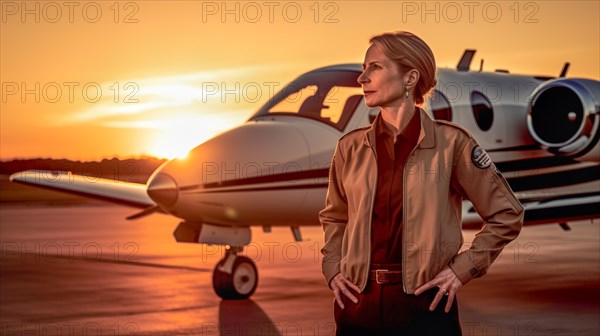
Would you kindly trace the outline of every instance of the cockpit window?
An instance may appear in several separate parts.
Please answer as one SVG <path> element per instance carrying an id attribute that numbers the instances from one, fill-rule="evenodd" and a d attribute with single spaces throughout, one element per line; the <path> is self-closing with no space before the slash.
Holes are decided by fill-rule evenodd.
<path id="1" fill-rule="evenodd" d="M 305 106 L 307 105 L 303 104 L 316 94 L 318 87 L 315 85 L 309 85 L 298 90 L 291 90 L 292 87 L 289 85 L 283 90 L 293 91 L 284 99 L 280 101 L 274 106 L 269 109 L 268 113 L 299 113 L 303 105 Z"/>
<path id="2" fill-rule="evenodd" d="M 306 74 L 301 76 L 287 85 L 263 106 L 250 120 L 267 115 L 286 114 L 295 115 L 321 121 L 343 131 L 352 114 L 363 97 L 362 91 L 357 79 L 360 73 L 353 71 L 320 71 Z"/>

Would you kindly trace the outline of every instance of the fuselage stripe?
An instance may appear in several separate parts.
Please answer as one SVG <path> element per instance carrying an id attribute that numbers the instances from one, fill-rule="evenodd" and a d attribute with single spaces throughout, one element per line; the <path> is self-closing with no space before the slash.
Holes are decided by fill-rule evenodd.
<path id="1" fill-rule="evenodd" d="M 329 183 L 322 183 L 320 184 L 307 184 L 284 186 L 272 186 L 258 187 L 246 188 L 224 189 L 220 189 L 216 190 L 212 189 L 195 191 L 190 193 L 198 194 L 213 193 L 222 193 L 243 192 L 266 191 L 294 190 L 301 189 L 312 189 L 327 188 Z"/>
<path id="2" fill-rule="evenodd" d="M 203 185 L 191 185 L 180 188 L 180 191 L 186 191 L 196 193 L 231 192 L 259 191 L 327 188 L 328 184 L 327 179 L 329 173 L 328 169 L 319 169 L 296 172 L 261 176 L 249 178 L 207 183 Z M 595 166 L 544 174 L 507 178 L 507 182 L 515 192 L 551 188 L 583 183 L 600 180 L 600 166 L 596 165 Z M 288 185 L 281 185 L 269 186 L 263 184 L 282 182 L 290 183 Z M 306 179 L 315 179 L 310 183 L 306 183 Z"/>

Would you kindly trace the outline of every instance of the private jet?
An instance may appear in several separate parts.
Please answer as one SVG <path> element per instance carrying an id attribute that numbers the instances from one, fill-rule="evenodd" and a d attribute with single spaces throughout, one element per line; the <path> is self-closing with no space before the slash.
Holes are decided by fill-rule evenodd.
<path id="1" fill-rule="evenodd" d="M 192 149 L 185 159 L 175 159 L 164 163 L 151 176 L 145 185 L 87 177 L 60 171 L 27 170 L 11 175 L 10 181 L 98 198 L 143 209 L 127 218 L 134 219 L 160 212 L 177 218 L 181 221 L 173 233 L 178 242 L 224 245 L 226 252 L 213 271 L 213 289 L 223 299 L 249 298 L 257 288 L 258 274 L 255 262 L 239 253 L 251 242 L 251 227 L 261 227 L 267 233 L 272 227 L 289 226 L 296 241 L 302 241 L 300 226 L 319 226 L 318 212 L 324 205 L 330 163 L 337 140 L 346 133 L 371 123 L 380 110 L 364 106 L 361 88 L 356 81 L 362 70 L 360 64 L 341 64 L 319 68 L 301 75 L 283 88 L 243 124 L 216 136 Z M 483 71 L 481 62 L 479 70 L 470 70 L 475 50 L 467 49 L 455 69 L 438 68 L 438 83 L 423 107 L 432 118 L 457 123 L 469 130 L 486 150 L 526 208 L 525 225 L 556 223 L 568 231 L 567 221 L 600 218 L 600 130 L 600 81 L 567 77 L 568 62 L 557 77 L 514 75 L 505 70 Z M 464 229 L 477 229 L 483 223 L 469 202 L 464 200 L 462 217 Z"/>

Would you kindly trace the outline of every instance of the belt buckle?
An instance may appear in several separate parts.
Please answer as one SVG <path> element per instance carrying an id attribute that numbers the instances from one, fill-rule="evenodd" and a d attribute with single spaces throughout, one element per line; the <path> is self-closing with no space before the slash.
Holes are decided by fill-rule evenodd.
<path id="1" fill-rule="evenodd" d="M 382 272 L 386 272 L 390 270 L 386 269 L 378 269 L 376 270 L 375 271 L 376 275 L 376 279 L 375 279 L 377 284 L 385 284 L 389 282 L 385 278 L 385 274 L 381 273 Z M 380 274 L 382 275 L 383 279 L 384 280 L 380 280 Z"/>

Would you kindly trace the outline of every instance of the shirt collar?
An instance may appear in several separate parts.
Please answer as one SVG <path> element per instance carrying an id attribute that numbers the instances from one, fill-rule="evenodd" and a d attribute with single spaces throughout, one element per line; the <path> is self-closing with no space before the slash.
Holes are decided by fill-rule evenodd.
<path id="1" fill-rule="evenodd" d="M 434 132 L 434 122 L 428 114 L 423 109 L 419 107 L 415 107 L 419 114 L 420 120 L 420 132 L 417 144 L 418 147 L 423 148 L 433 148 L 435 143 Z M 375 139 L 377 135 L 377 126 L 382 118 L 381 115 L 381 110 L 377 115 L 371 126 L 367 132 L 364 142 L 367 146 L 375 146 Z"/>
<path id="2" fill-rule="evenodd" d="M 408 123 L 396 136 L 396 140 L 402 139 L 407 140 L 411 139 L 416 136 L 413 133 L 417 133 L 416 137 L 418 137 L 420 128 L 420 123 L 419 109 L 415 109 L 415 112 L 411 118 Z M 386 124 L 383 118 L 379 118 L 375 127 L 376 135 L 377 139 L 382 136 L 391 138 L 395 136 L 392 131 Z M 415 125 L 417 122 L 419 125 Z"/>

